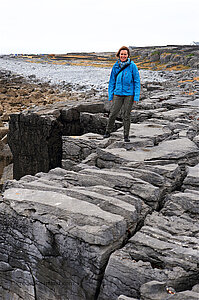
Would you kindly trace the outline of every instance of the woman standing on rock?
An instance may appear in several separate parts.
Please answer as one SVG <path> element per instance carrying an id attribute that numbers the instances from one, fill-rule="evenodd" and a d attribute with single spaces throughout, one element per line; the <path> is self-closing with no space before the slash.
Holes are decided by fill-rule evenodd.
<path id="1" fill-rule="evenodd" d="M 124 137 L 124 142 L 130 142 L 129 137 L 130 123 L 131 121 L 130 116 L 133 104 L 137 104 L 139 100 L 140 90 L 140 78 L 139 74 L 138 69 L 134 62 L 130 60 L 130 52 L 128 47 L 124 46 L 118 50 L 116 56 L 118 57 L 118 61 L 114 65 L 111 72 L 109 83 L 108 91 L 109 97 L 109 101 L 113 101 L 111 111 L 105 133 L 103 138 L 108 138 L 114 126 L 115 121 L 118 114 L 121 108 L 123 107 L 123 115 Z"/>

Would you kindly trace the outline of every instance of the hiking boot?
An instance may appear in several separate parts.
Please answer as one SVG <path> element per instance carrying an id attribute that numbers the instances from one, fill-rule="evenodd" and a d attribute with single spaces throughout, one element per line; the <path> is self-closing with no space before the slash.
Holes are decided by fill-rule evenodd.
<path id="1" fill-rule="evenodd" d="M 124 142 L 130 142 L 130 140 L 128 136 L 125 136 L 124 138 Z"/>
<path id="2" fill-rule="evenodd" d="M 105 138 L 109 138 L 110 137 L 110 133 L 109 132 L 105 132 L 104 136 L 102 137 Z"/>

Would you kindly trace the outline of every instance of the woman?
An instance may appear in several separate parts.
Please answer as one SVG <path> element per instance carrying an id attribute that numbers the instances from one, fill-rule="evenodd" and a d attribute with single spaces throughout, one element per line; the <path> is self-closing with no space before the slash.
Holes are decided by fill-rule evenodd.
<path id="1" fill-rule="evenodd" d="M 116 55 L 119 59 L 114 65 L 111 72 L 109 83 L 108 91 L 109 97 L 109 101 L 113 101 L 109 118 L 105 133 L 104 138 L 108 138 L 114 126 L 115 121 L 118 114 L 121 108 L 123 107 L 123 115 L 124 137 L 124 142 L 130 142 L 129 137 L 130 123 L 131 121 L 130 116 L 133 104 L 137 104 L 139 100 L 140 90 L 140 78 L 139 74 L 138 69 L 134 62 L 130 60 L 130 52 L 128 47 L 124 46 L 119 49 Z"/>

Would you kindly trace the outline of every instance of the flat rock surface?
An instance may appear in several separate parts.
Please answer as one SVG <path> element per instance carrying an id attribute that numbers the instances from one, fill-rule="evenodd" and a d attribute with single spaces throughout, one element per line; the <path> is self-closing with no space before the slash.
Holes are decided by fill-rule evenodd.
<path id="1" fill-rule="evenodd" d="M 76 234 L 76 237 L 92 244 L 96 244 L 107 245 L 122 237 L 126 228 L 126 224 L 122 217 L 103 211 L 97 206 L 90 203 L 84 202 L 74 198 L 69 197 L 65 195 L 56 193 L 57 192 L 40 191 L 21 189 L 11 189 L 5 192 L 4 197 L 5 201 L 9 201 L 9 199 L 16 202 L 10 206 L 21 215 L 22 215 L 24 211 L 25 216 L 30 204 L 34 208 L 33 202 L 37 206 L 41 205 L 42 209 L 45 205 L 48 212 L 48 206 L 56 208 L 54 210 L 56 217 L 66 221 L 64 228 L 72 235 Z M 135 207 L 128 206 L 129 212 Z M 112 234 L 108 233 L 106 240 L 106 231 L 109 230 Z M 43 214 L 42 213 L 39 208 L 39 214 Z M 114 222 L 116 231 L 114 233 Z M 110 224 L 110 221 L 113 225 L 113 228 Z M 76 232 L 73 233 L 74 228 Z"/>
<path id="2" fill-rule="evenodd" d="M 123 148 L 111 149 L 100 149 L 98 152 L 98 157 L 105 161 L 108 156 L 109 152 L 111 157 L 115 157 L 115 160 L 120 159 L 126 161 L 134 161 L 138 162 L 149 161 L 153 161 L 155 165 L 157 160 L 164 160 L 169 162 L 178 160 L 183 159 L 187 159 L 187 161 L 189 157 L 198 157 L 199 151 L 198 147 L 193 142 L 186 138 L 171 140 L 161 142 L 158 146 L 152 147 L 147 147 L 143 149 L 135 150 L 127 150 Z"/>

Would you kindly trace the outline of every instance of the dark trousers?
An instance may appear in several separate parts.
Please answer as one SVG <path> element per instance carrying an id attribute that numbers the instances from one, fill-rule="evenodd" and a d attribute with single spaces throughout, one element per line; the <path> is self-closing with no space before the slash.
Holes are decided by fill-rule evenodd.
<path id="1" fill-rule="evenodd" d="M 121 108 L 123 109 L 123 119 L 124 133 L 124 137 L 128 137 L 129 135 L 130 125 L 131 121 L 130 117 L 134 99 L 134 96 L 120 96 L 114 95 L 110 114 L 108 122 L 106 129 L 107 132 L 111 132 L 113 129 L 116 118 Z"/>

